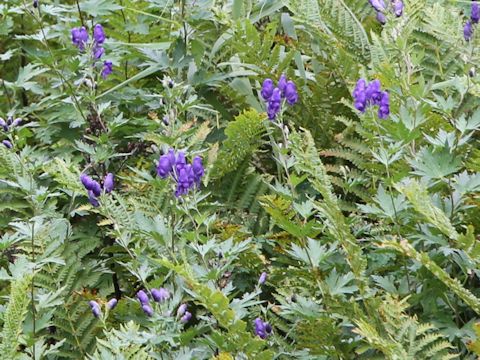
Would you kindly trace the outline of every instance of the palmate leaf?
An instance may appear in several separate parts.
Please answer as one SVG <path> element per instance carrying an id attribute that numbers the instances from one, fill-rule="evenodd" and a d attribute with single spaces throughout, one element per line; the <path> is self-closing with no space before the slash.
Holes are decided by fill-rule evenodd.
<path id="1" fill-rule="evenodd" d="M 445 147 L 435 151 L 434 149 L 423 147 L 416 155 L 415 159 L 410 160 L 410 163 L 415 170 L 413 173 L 431 179 L 441 179 L 459 170 L 461 165 L 461 159 L 450 152 L 448 148 Z"/>

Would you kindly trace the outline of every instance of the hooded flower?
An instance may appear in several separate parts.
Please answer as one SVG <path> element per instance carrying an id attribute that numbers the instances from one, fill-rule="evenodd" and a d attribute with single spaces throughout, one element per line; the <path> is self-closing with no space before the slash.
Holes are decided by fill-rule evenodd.
<path id="1" fill-rule="evenodd" d="M 0 118 L 0 127 L 2 127 L 5 132 L 9 130 L 9 128 L 7 122 L 2 118 Z"/>
<path id="2" fill-rule="evenodd" d="M 273 93 L 273 91 L 275 87 L 273 82 L 271 79 L 267 78 L 268 79 L 265 79 L 262 85 L 261 95 L 264 100 L 267 101 L 270 99 Z"/>
<path id="3" fill-rule="evenodd" d="M 150 305 L 146 304 L 143 304 L 142 307 L 142 309 L 146 315 L 150 317 L 153 316 L 153 310 Z"/>
<path id="4" fill-rule="evenodd" d="M 180 320 L 182 323 L 186 323 L 192 318 L 192 314 L 190 312 L 186 311 L 184 315 L 182 316 Z"/>
<path id="5" fill-rule="evenodd" d="M 466 41 L 470 41 L 471 38 L 473 34 L 473 29 L 471 21 L 467 21 L 467 22 L 465 25 L 463 30 L 464 38 Z"/>
<path id="6" fill-rule="evenodd" d="M 85 27 L 81 26 L 83 27 L 77 28 L 73 28 L 71 31 L 72 40 L 73 44 L 83 51 L 85 49 L 85 45 L 88 41 L 89 37 L 88 33 Z"/>
<path id="7" fill-rule="evenodd" d="M 101 75 L 103 79 L 106 79 L 108 76 L 109 75 L 113 73 L 113 63 L 110 61 L 108 60 L 104 62 L 104 65 L 102 70 Z"/>
<path id="8" fill-rule="evenodd" d="M 8 140 L 4 140 L 3 139 L 2 144 L 9 149 L 13 148 L 13 144 Z"/>
<path id="9" fill-rule="evenodd" d="M 197 156 L 193 159 L 192 164 L 192 168 L 194 175 L 194 179 L 196 184 L 199 185 L 202 177 L 204 176 L 204 170 L 202 162 L 202 158 L 198 156 Z"/>
<path id="10" fill-rule="evenodd" d="M 393 13 L 394 11 L 395 16 L 399 17 L 402 16 L 404 6 L 403 1 L 399 0 L 393 0 L 392 4 L 393 8 Z"/>
<path id="11" fill-rule="evenodd" d="M 285 95 L 285 97 L 289 105 L 294 105 L 298 100 L 298 94 L 295 83 L 292 81 L 288 81 L 285 87 L 284 93 Z"/>
<path id="12" fill-rule="evenodd" d="M 90 302 L 89 300 L 89 305 L 92 311 L 93 315 L 97 318 L 100 316 L 101 312 L 100 305 L 95 301 L 91 300 Z"/>
<path id="13" fill-rule="evenodd" d="M 474 24 L 475 24 L 479 23 L 480 17 L 480 6 L 478 2 L 476 1 L 472 1 L 471 10 L 471 19 Z"/>
<path id="14" fill-rule="evenodd" d="M 97 24 L 94 26 L 93 35 L 94 41 L 99 45 L 103 44 L 104 43 L 106 38 L 103 28 L 101 24 Z"/>
<path id="15" fill-rule="evenodd" d="M 152 289 L 151 292 L 154 301 L 159 302 L 163 302 L 169 299 L 170 298 L 170 294 L 168 290 L 165 288 L 161 288 L 159 289 Z"/>
<path id="16" fill-rule="evenodd" d="M 379 106 L 378 115 L 380 119 L 387 119 L 390 113 L 389 100 L 389 96 L 388 92 L 384 91 L 386 92 L 382 92 L 381 98 Z"/>
<path id="17" fill-rule="evenodd" d="M 279 79 L 278 84 L 277 86 L 281 93 L 282 98 L 283 97 L 286 89 L 287 83 L 287 79 L 285 75 L 286 74 L 282 74 Z"/>
<path id="18" fill-rule="evenodd" d="M 272 333 L 272 327 L 266 322 L 259 318 L 256 318 L 254 322 L 255 330 L 255 334 L 260 337 L 260 338 L 265 339 Z"/>
<path id="19" fill-rule="evenodd" d="M 382 12 L 386 10 L 386 8 L 385 4 L 383 0 L 369 0 L 370 3 L 374 9 L 378 12 Z"/>
<path id="20" fill-rule="evenodd" d="M 180 305 L 177 311 L 177 316 L 183 316 L 185 313 L 187 309 L 187 304 L 184 303 Z"/>
<path id="21" fill-rule="evenodd" d="M 111 310 L 116 307 L 116 306 L 118 302 L 119 301 L 115 298 L 113 298 L 107 302 L 107 305 L 106 305 L 109 310 Z"/>
<path id="22" fill-rule="evenodd" d="M 141 290 L 137 292 L 137 297 L 141 304 L 144 305 L 149 303 L 149 299 L 147 294 L 142 290 Z"/>
<path id="23" fill-rule="evenodd" d="M 98 207 L 100 205 L 97 198 L 94 193 L 93 191 L 89 190 L 88 193 L 88 199 L 91 205 L 95 206 L 93 207 Z"/>
<path id="24" fill-rule="evenodd" d="M 104 189 L 106 193 L 110 193 L 113 190 L 114 186 L 114 177 L 113 173 L 109 173 L 105 176 L 104 181 Z"/>
<path id="25" fill-rule="evenodd" d="M 267 273 L 266 272 L 262 272 L 259 278 L 258 282 L 261 286 L 262 285 L 266 282 L 267 277 Z"/>
<path id="26" fill-rule="evenodd" d="M 385 14 L 381 12 L 377 12 L 377 13 L 376 17 L 377 21 L 383 25 L 385 24 L 387 19 L 386 18 Z"/>
<path id="27" fill-rule="evenodd" d="M 366 81 L 363 79 L 359 79 L 353 92 L 354 104 L 355 108 L 363 113 L 365 111 L 367 103 L 366 88 Z"/>

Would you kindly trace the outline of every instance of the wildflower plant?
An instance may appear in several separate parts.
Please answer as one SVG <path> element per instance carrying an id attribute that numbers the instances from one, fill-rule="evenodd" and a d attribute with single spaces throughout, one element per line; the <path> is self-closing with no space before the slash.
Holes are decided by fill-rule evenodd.
<path id="1" fill-rule="evenodd" d="M 474 359 L 479 355 L 480 291 L 479 199 L 480 185 L 478 42 L 476 33 L 480 15 L 479 1 L 308 1 L 157 1 L 33 1 L 11 0 L 0 4 L 0 352 L 5 359 L 296 359 Z"/>

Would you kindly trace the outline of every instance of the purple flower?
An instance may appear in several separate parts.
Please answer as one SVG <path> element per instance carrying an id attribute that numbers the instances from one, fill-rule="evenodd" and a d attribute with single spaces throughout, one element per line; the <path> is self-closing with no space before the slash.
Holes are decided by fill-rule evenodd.
<path id="1" fill-rule="evenodd" d="M 83 26 L 80 28 L 73 28 L 71 31 L 72 40 L 73 44 L 83 51 L 85 49 L 85 45 L 88 41 L 89 36 L 87 30 Z"/>
<path id="2" fill-rule="evenodd" d="M 19 126 L 22 122 L 22 118 L 17 118 L 12 122 L 11 127 L 14 127 Z"/>
<path id="3" fill-rule="evenodd" d="M 268 335 L 272 334 L 272 329 L 271 325 L 259 318 L 256 318 L 254 322 L 255 330 L 255 334 L 261 338 L 266 339 Z"/>
<path id="4" fill-rule="evenodd" d="M 466 41 L 470 41 L 471 38 L 473 34 L 472 22 L 471 21 L 467 21 L 465 25 L 463 30 L 464 38 Z"/>
<path id="5" fill-rule="evenodd" d="M 188 165 L 187 165 L 179 171 L 177 181 L 177 188 L 175 194 L 175 196 L 179 197 L 179 196 L 187 194 L 189 190 L 194 184 L 195 178 L 192 167 L 189 163 Z"/>
<path id="6" fill-rule="evenodd" d="M 195 183 L 197 183 L 197 185 L 199 185 L 202 177 L 204 176 L 204 170 L 202 162 L 202 158 L 198 156 L 197 156 L 193 159 L 192 163 L 192 167 L 194 175 Z"/>
<path id="7" fill-rule="evenodd" d="M 262 272 L 259 278 L 258 282 L 261 286 L 262 285 L 266 282 L 267 277 L 267 273 L 266 272 Z"/>
<path id="8" fill-rule="evenodd" d="M 377 12 L 381 12 L 385 11 L 386 7 L 384 1 L 382 0 L 369 0 L 369 1 L 372 6 Z"/>
<path id="9" fill-rule="evenodd" d="M 2 144 L 9 149 L 13 148 L 13 144 L 8 140 L 4 140 L 3 139 Z"/>
<path id="10" fill-rule="evenodd" d="M 107 78 L 107 76 L 113 73 L 113 63 L 110 61 L 108 60 L 104 62 L 104 66 L 101 73 L 102 78 L 105 79 Z"/>
<path id="11" fill-rule="evenodd" d="M 106 193 L 110 193 L 113 190 L 114 186 L 114 177 L 113 173 L 109 173 L 105 176 L 104 181 L 104 189 Z"/>
<path id="12" fill-rule="evenodd" d="M 87 190 L 92 190 L 94 185 L 93 186 L 94 181 L 91 177 L 84 173 L 82 173 L 80 177 L 80 179 L 82 183 Z"/>
<path id="13" fill-rule="evenodd" d="M 261 95 L 264 100 L 267 101 L 272 97 L 273 91 L 275 87 L 273 81 L 270 79 L 268 78 L 264 80 L 262 86 Z"/>
<path id="14" fill-rule="evenodd" d="M 389 96 L 388 92 L 384 91 L 386 92 L 382 92 L 382 94 L 379 106 L 378 115 L 380 119 L 387 119 L 390 113 L 389 102 Z"/>
<path id="15" fill-rule="evenodd" d="M 169 299 L 170 295 L 169 291 L 165 288 L 162 288 L 158 289 L 152 289 L 151 292 L 153 299 L 157 302 L 163 302 Z"/>
<path id="16" fill-rule="evenodd" d="M 162 119 L 163 124 L 167 126 L 170 124 L 169 120 L 169 116 L 167 115 L 165 115 Z"/>
<path id="17" fill-rule="evenodd" d="M 185 313 L 187 309 L 187 304 L 184 303 L 180 305 L 177 311 L 177 316 L 183 316 Z"/>
<path id="18" fill-rule="evenodd" d="M 181 170 L 185 168 L 186 164 L 187 164 L 185 154 L 183 151 L 179 151 L 177 155 L 175 160 L 175 164 L 177 176 L 178 176 Z"/>
<path id="19" fill-rule="evenodd" d="M 94 206 L 94 207 L 98 207 L 99 205 L 98 199 L 96 197 L 93 191 L 89 190 L 88 193 L 88 197 L 90 204 Z"/>
<path id="20" fill-rule="evenodd" d="M 353 92 L 354 104 L 355 108 L 363 113 L 365 111 L 367 103 L 366 88 L 366 81 L 363 79 L 359 79 Z"/>
<path id="21" fill-rule="evenodd" d="M 285 97 L 289 105 L 294 105 L 298 100 L 298 93 L 296 87 L 296 86 L 293 81 L 288 81 L 285 87 L 284 92 Z"/>
<path id="22" fill-rule="evenodd" d="M 284 95 L 286 89 L 287 83 L 287 79 L 285 75 L 283 74 L 282 74 L 279 79 L 278 84 L 277 86 L 280 91 L 282 96 Z"/>
<path id="23" fill-rule="evenodd" d="M 404 6 L 403 1 L 399 0 L 393 0 L 393 4 L 392 2 L 394 14 L 398 17 L 402 16 Z"/>
<path id="24" fill-rule="evenodd" d="M 101 24 L 96 24 L 94 27 L 93 33 L 93 37 L 96 43 L 100 45 L 104 43 L 106 38 L 105 35 L 103 28 Z"/>
<path id="25" fill-rule="evenodd" d="M 107 302 L 107 305 L 106 305 L 109 310 L 111 310 L 116 307 L 116 306 L 118 302 L 119 301 L 115 298 L 113 298 Z"/>
<path id="26" fill-rule="evenodd" d="M 99 59 L 104 55 L 105 51 L 103 47 L 99 46 L 95 46 L 93 49 L 93 51 L 94 59 L 98 60 Z"/>
<path id="27" fill-rule="evenodd" d="M 142 307 L 142 309 L 147 316 L 151 317 L 153 314 L 154 313 L 153 310 L 150 305 L 146 304 L 143 304 Z"/>
<path id="28" fill-rule="evenodd" d="M 8 131 L 9 128 L 6 121 L 2 118 L 0 118 L 0 127 L 2 127 L 4 131 Z"/>
<path id="29" fill-rule="evenodd" d="M 386 22 L 386 16 L 381 12 L 377 12 L 376 18 L 378 22 L 382 24 L 383 26 Z"/>
<path id="30" fill-rule="evenodd" d="M 267 112 L 268 116 L 270 120 L 274 120 L 281 108 L 281 103 L 282 97 L 281 92 L 279 88 L 275 88 L 269 102 L 268 101 Z"/>
<path id="31" fill-rule="evenodd" d="M 39 4 L 39 0 L 34 0 L 33 2 L 33 6 L 34 8 L 38 8 Z"/>
<path id="32" fill-rule="evenodd" d="M 186 311 L 184 315 L 182 316 L 180 320 L 182 323 L 186 323 L 192 318 L 192 314 L 190 312 Z"/>
<path id="33" fill-rule="evenodd" d="M 381 89 L 381 85 L 380 80 L 376 79 L 371 82 L 368 85 L 366 89 L 366 93 L 367 103 L 371 104 L 378 105 L 382 95 Z"/>
<path id="34" fill-rule="evenodd" d="M 93 315 L 97 318 L 100 316 L 101 312 L 100 305 L 95 301 L 91 300 L 90 302 L 89 300 L 89 305 L 92 311 Z"/>
<path id="35" fill-rule="evenodd" d="M 175 157 L 174 150 L 170 148 L 169 153 L 168 153 L 161 156 L 158 163 L 157 168 L 157 173 L 160 177 L 165 178 L 171 173 L 175 164 Z"/>
<path id="36" fill-rule="evenodd" d="M 479 22 L 480 18 L 480 7 L 477 1 L 472 1 L 471 10 L 471 19 L 474 24 L 476 24 Z"/>
<path id="37" fill-rule="evenodd" d="M 141 290 L 137 292 L 137 297 L 141 304 L 144 305 L 148 304 L 149 303 L 149 299 L 147 294 L 142 290 Z"/>

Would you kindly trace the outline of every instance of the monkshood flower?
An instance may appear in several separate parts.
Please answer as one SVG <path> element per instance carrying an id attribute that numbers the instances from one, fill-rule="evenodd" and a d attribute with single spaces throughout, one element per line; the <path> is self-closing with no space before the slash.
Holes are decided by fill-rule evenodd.
<path id="1" fill-rule="evenodd" d="M 260 338 L 265 339 L 272 333 L 272 329 L 271 325 L 259 318 L 256 318 L 254 322 L 255 330 L 255 334 L 260 337 Z"/>
<path id="2" fill-rule="evenodd" d="M 114 175 L 111 173 L 109 173 L 105 176 L 103 186 L 106 193 L 110 193 L 113 190 L 114 186 Z"/>
<path id="3" fill-rule="evenodd" d="M 164 302 L 170 298 L 170 294 L 168 290 L 164 288 L 156 289 L 155 288 L 151 290 L 152 298 L 153 298 L 155 302 Z"/>
<path id="4" fill-rule="evenodd" d="M 480 17 L 480 6 L 478 2 L 476 1 L 472 1 L 471 10 L 471 19 L 474 24 L 475 24 L 479 23 Z"/>
<path id="5" fill-rule="evenodd" d="M 111 310 L 115 308 L 118 303 L 118 300 L 116 298 L 112 298 L 112 299 L 108 301 L 106 305 L 107 309 Z"/>
<path id="6" fill-rule="evenodd" d="M 184 315 L 182 316 L 180 320 L 182 323 L 186 323 L 192 318 L 192 314 L 190 312 L 186 311 Z"/>
<path id="7" fill-rule="evenodd" d="M 142 305 L 145 305 L 149 303 L 149 299 L 147 294 L 142 290 L 141 290 L 137 292 L 137 297 L 139 301 Z"/>
<path id="8" fill-rule="evenodd" d="M 389 96 L 388 92 L 381 90 L 381 85 L 379 80 L 374 80 L 368 84 L 364 79 L 358 80 L 353 92 L 354 103 L 354 107 L 361 112 L 364 113 L 369 106 L 378 106 L 378 115 L 380 119 L 385 119 L 389 116 L 390 112 L 390 107 Z"/>
<path id="9" fill-rule="evenodd" d="M 403 12 L 404 5 L 402 1 L 400 0 L 394 0 L 392 4 L 393 6 L 393 10 L 394 14 L 398 17 L 402 16 Z"/>
<path id="10" fill-rule="evenodd" d="M 97 24 L 94 26 L 93 35 L 94 40 L 98 45 L 102 45 L 105 41 L 106 37 L 102 26 L 101 24 Z"/>
<path id="11" fill-rule="evenodd" d="M 8 140 L 3 140 L 2 143 L 5 147 L 9 149 L 13 148 L 13 144 Z"/>
<path id="12" fill-rule="evenodd" d="M 472 23 L 469 19 L 465 25 L 463 31 L 464 39 L 469 42 L 473 34 L 473 28 Z"/>
<path id="13" fill-rule="evenodd" d="M 258 282 L 261 286 L 262 285 L 266 282 L 267 277 L 267 273 L 266 272 L 262 272 L 259 278 Z"/>
<path id="14" fill-rule="evenodd" d="M 0 127 L 6 132 L 20 125 L 21 125 L 22 121 L 23 121 L 22 118 L 17 118 L 14 120 L 12 116 L 9 116 L 6 121 L 2 118 L 0 118 Z"/>
<path id="15" fill-rule="evenodd" d="M 39 0 L 34 0 L 33 2 L 33 6 L 34 8 L 38 8 L 39 4 Z"/>
<path id="16" fill-rule="evenodd" d="M 387 119 L 390 113 L 389 102 L 389 95 L 386 91 L 382 93 L 382 96 L 379 104 L 378 115 L 380 119 Z"/>
<path id="17" fill-rule="evenodd" d="M 113 73 L 113 63 L 110 61 L 108 60 L 104 62 L 103 68 L 101 74 L 102 78 L 105 79 L 111 74 Z"/>
<path id="18" fill-rule="evenodd" d="M 267 104 L 267 115 L 270 120 L 274 120 L 281 109 L 284 98 L 289 105 L 293 105 L 298 102 L 298 94 L 296 86 L 294 82 L 288 80 L 286 76 L 282 74 L 279 79 L 277 86 L 276 88 L 273 80 L 268 78 L 264 80 L 262 84 L 261 95 Z"/>
<path id="19" fill-rule="evenodd" d="M 142 309 L 146 315 L 150 317 L 153 316 L 153 310 L 150 305 L 146 304 L 143 304 L 142 307 Z"/>
<path id="20" fill-rule="evenodd" d="M 95 301 L 91 300 L 90 302 L 89 300 L 89 305 L 92 311 L 93 315 L 97 318 L 100 316 L 101 312 L 100 305 Z"/>
<path id="21" fill-rule="evenodd" d="M 102 191 L 102 187 L 98 181 L 92 179 L 91 177 L 84 173 L 81 173 L 80 179 L 83 185 L 88 192 L 88 197 L 89 201 L 94 207 L 98 207 L 99 203 L 97 197 L 101 195 Z M 105 193 L 109 193 L 113 190 L 114 184 L 114 176 L 112 173 L 108 173 L 104 179 L 103 185 L 103 189 Z"/>
<path id="22" fill-rule="evenodd" d="M 205 173 L 201 157 L 197 156 L 193 159 L 192 164 L 188 164 L 184 152 L 180 151 L 176 155 L 174 149 L 170 149 L 167 153 L 161 156 L 158 162 L 156 170 L 157 170 L 157 175 L 164 179 L 170 176 L 176 181 L 177 185 L 174 196 L 179 197 L 188 193 L 192 188 L 200 186 L 201 180 Z"/>
<path id="23" fill-rule="evenodd" d="M 374 9 L 378 12 L 382 12 L 386 10 L 385 2 L 382 0 L 369 0 L 370 3 Z"/>
<path id="24" fill-rule="evenodd" d="M 187 304 L 184 303 L 180 305 L 177 311 L 177 316 L 181 317 L 182 316 L 184 315 L 187 309 Z"/>
<path id="25" fill-rule="evenodd" d="M 73 28 L 71 31 L 71 35 L 73 44 L 79 48 L 82 52 L 85 48 L 86 43 L 88 42 L 89 36 L 87 31 L 85 27 L 81 26 L 83 27 L 77 28 Z"/>
<path id="26" fill-rule="evenodd" d="M 386 15 L 387 11 L 393 12 L 397 18 L 398 17 L 402 16 L 404 6 L 403 1 L 399 0 L 391 0 L 387 3 L 383 0 L 369 0 L 369 2 L 374 9 L 377 13 L 376 17 L 378 21 L 382 24 L 386 24 Z"/>

